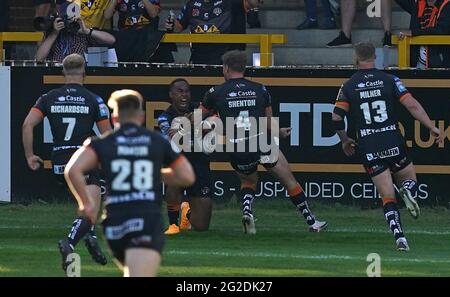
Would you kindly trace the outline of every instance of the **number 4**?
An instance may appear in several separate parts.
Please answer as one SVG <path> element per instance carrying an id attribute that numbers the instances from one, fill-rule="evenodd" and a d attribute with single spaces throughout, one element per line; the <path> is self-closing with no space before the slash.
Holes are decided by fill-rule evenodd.
<path id="1" fill-rule="evenodd" d="M 240 111 L 239 115 L 237 118 L 236 123 L 236 127 L 239 128 L 244 128 L 245 131 L 249 131 L 251 127 L 251 123 L 249 117 L 249 111 L 247 110 L 243 110 L 245 111 Z"/>

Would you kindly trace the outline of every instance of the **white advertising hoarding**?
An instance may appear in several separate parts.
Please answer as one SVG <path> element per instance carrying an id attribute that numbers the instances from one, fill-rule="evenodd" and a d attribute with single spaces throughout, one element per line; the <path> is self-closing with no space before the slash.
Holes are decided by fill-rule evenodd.
<path id="1" fill-rule="evenodd" d="M 0 139 L 1 143 L 0 148 L 0 202 L 11 202 L 11 139 L 10 131 L 11 127 L 10 120 L 10 106 L 11 102 L 10 79 L 10 67 L 6 67 L 0 66 Z"/>

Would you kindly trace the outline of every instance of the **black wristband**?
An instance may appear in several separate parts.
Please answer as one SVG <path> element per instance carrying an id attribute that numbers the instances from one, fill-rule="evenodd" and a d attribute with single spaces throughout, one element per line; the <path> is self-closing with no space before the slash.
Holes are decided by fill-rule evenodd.
<path id="1" fill-rule="evenodd" d="M 347 111 L 344 110 L 344 109 L 337 107 L 335 107 L 333 111 L 333 113 L 334 113 L 342 117 L 343 118 L 347 115 Z"/>

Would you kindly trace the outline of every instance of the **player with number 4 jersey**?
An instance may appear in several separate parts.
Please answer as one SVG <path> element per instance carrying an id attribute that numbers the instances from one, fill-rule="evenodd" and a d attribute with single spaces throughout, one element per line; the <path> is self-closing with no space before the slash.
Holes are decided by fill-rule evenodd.
<path id="1" fill-rule="evenodd" d="M 276 179 L 280 181 L 287 191 L 291 201 L 305 220 L 311 232 L 319 232 L 327 228 L 327 222 L 316 219 L 307 202 L 307 198 L 302 188 L 293 175 L 288 163 L 278 146 L 278 134 L 282 139 L 290 135 L 290 128 L 282 128 L 277 131 L 278 127 L 277 121 L 272 115 L 271 96 L 264 86 L 245 78 L 246 62 L 246 52 L 234 50 L 223 55 L 223 74 L 226 82 L 219 86 L 213 87 L 206 93 L 201 106 L 205 114 L 213 114 L 217 113 L 224 124 L 227 128 L 224 136 L 229 160 L 241 182 L 241 197 L 243 214 L 242 221 L 244 234 L 256 234 L 256 229 L 252 206 L 255 197 L 258 180 L 257 168 L 259 164 L 263 165 Z M 270 137 L 269 151 L 264 148 L 264 141 L 268 142 Z"/>
<path id="2" fill-rule="evenodd" d="M 375 50 L 373 45 L 368 43 L 362 43 L 355 46 L 356 58 L 356 63 L 359 70 L 341 87 L 337 97 L 332 118 L 335 129 L 341 140 L 344 153 L 349 157 L 356 152 L 360 155 L 366 171 L 372 179 L 383 200 L 384 215 L 395 238 L 397 249 L 401 251 L 409 251 L 409 246 L 401 226 L 400 213 L 396 205 L 395 192 L 393 184 L 393 177 L 398 187 L 400 196 L 414 219 L 419 217 L 420 209 L 415 199 L 418 187 L 416 173 L 411 160 L 407 155 L 405 143 L 399 129 L 395 108 L 396 102 L 400 102 L 410 113 L 416 119 L 429 129 L 431 134 L 436 138 L 436 142 L 443 142 L 442 134 L 434 125 L 420 104 L 411 94 L 398 77 L 385 73 L 375 68 Z M 347 115 L 352 120 L 356 129 L 357 142 L 347 136 L 344 119 Z"/>

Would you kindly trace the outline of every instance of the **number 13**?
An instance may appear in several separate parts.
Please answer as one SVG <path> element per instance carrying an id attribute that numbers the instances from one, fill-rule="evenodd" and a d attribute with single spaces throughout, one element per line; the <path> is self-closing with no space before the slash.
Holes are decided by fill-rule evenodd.
<path id="1" fill-rule="evenodd" d="M 387 114 L 385 101 L 381 100 L 373 101 L 371 105 L 372 109 L 376 110 L 377 115 L 373 117 L 373 120 L 378 123 L 381 123 L 388 119 L 388 115 Z M 372 118 L 370 112 L 369 103 L 365 103 L 361 104 L 360 107 L 362 109 L 366 123 L 367 124 L 371 124 L 372 122 Z"/>

